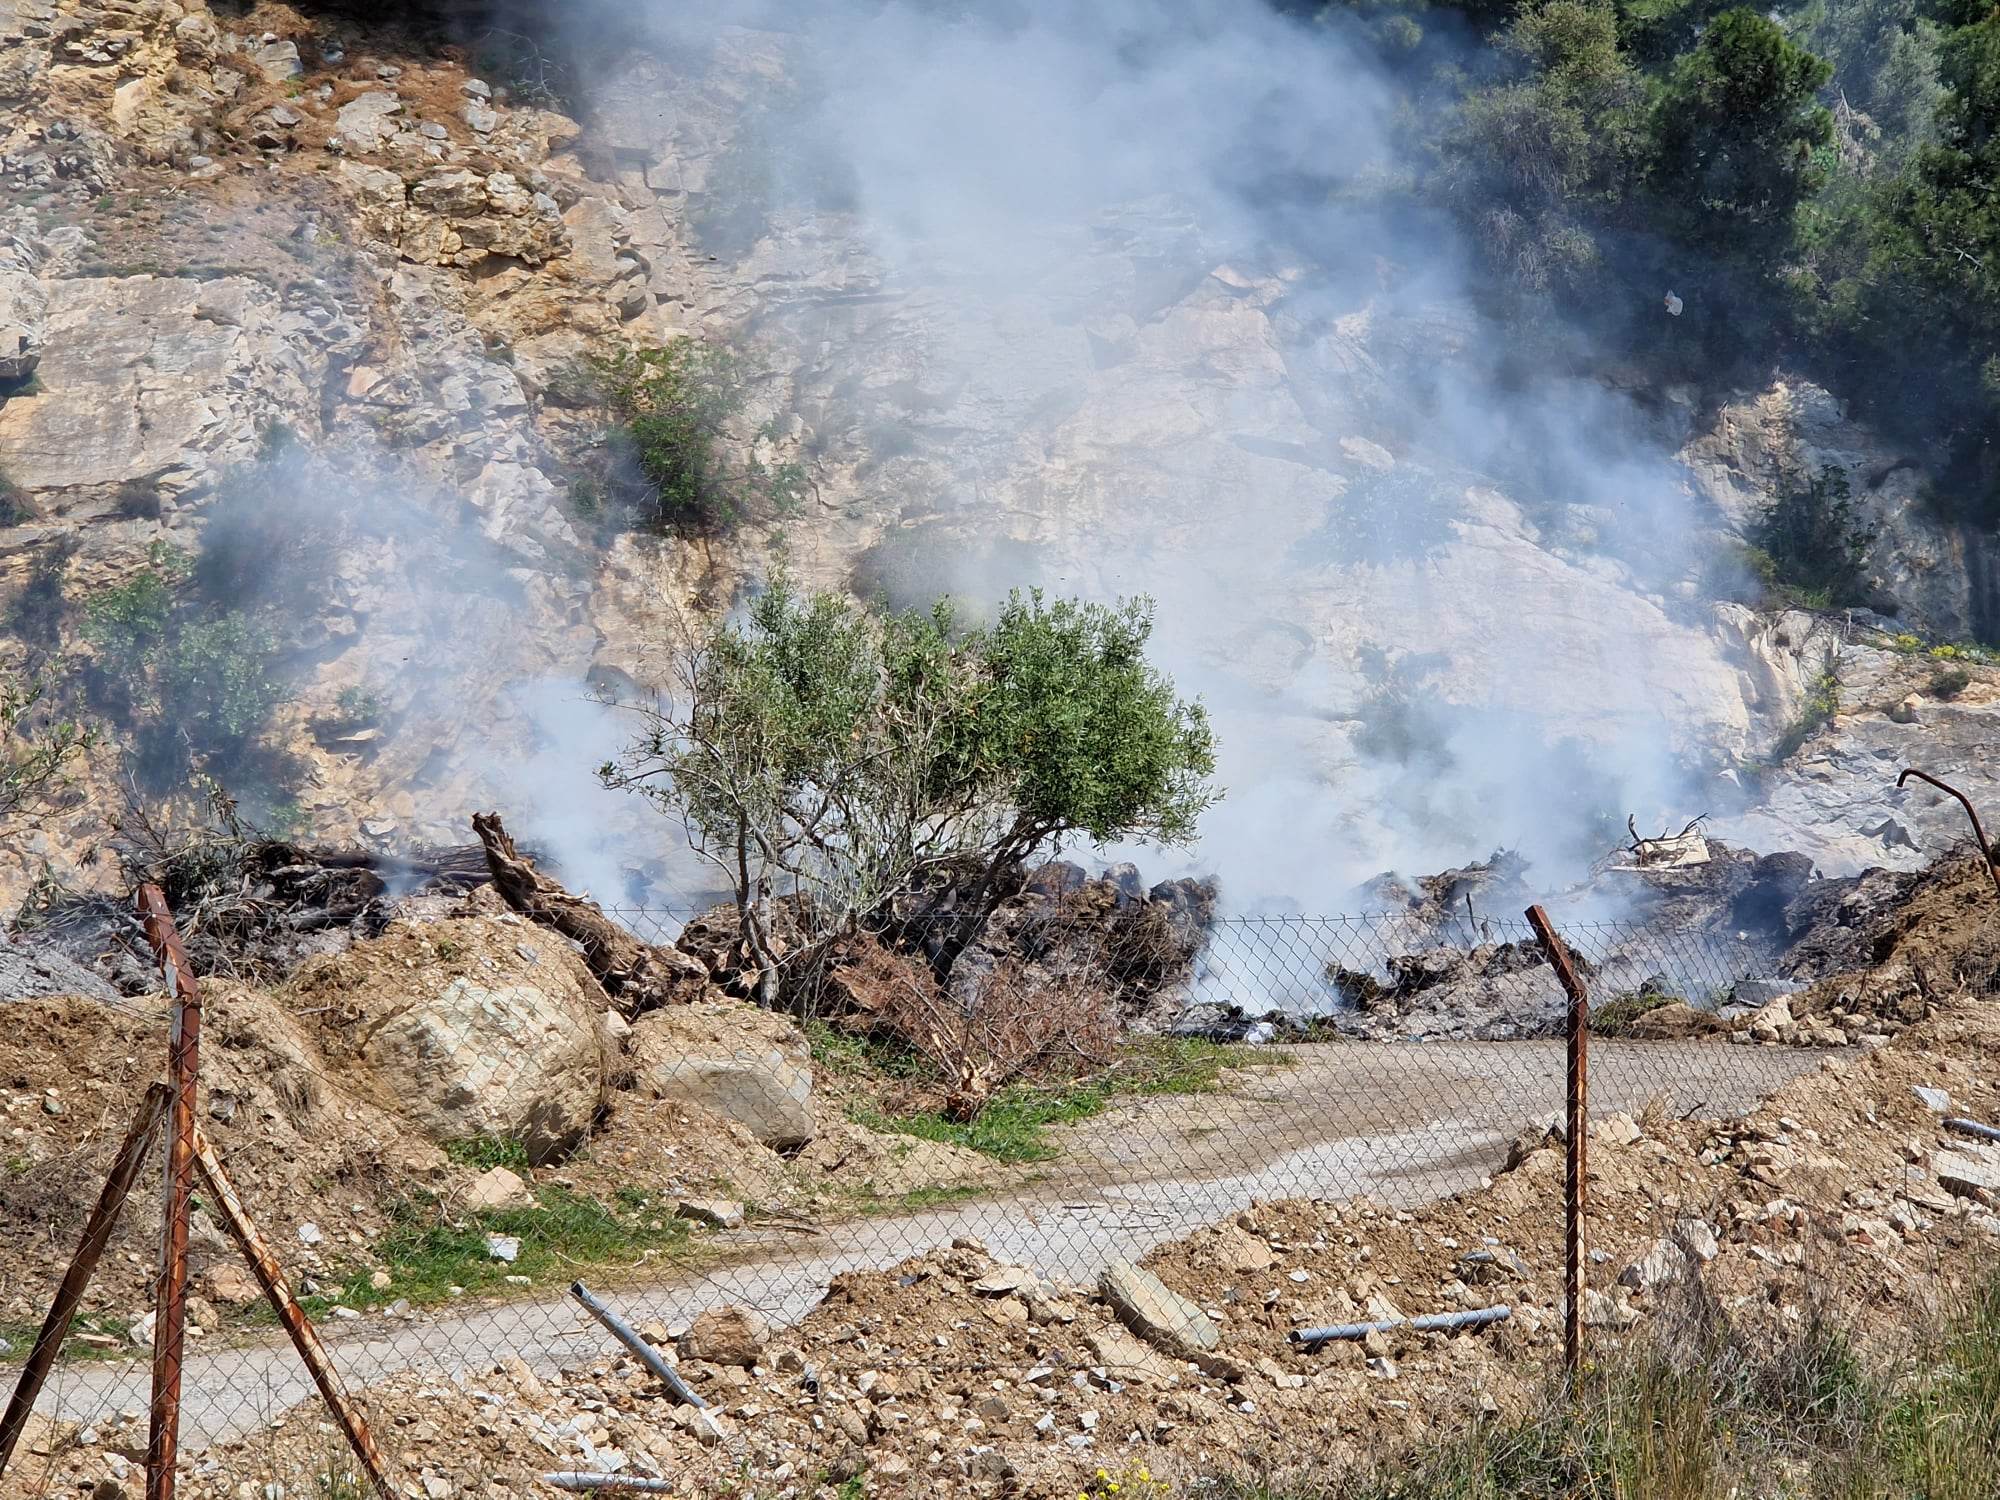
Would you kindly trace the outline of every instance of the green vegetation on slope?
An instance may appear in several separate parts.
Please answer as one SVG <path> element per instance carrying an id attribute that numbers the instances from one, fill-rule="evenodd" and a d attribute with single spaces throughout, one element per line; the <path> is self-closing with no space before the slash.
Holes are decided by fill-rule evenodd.
<path id="1" fill-rule="evenodd" d="M 1709 0 L 1371 0 L 1279 0 L 1280 6 L 1368 36 L 1407 97 L 1397 128 L 1419 168 L 1413 191 L 1462 222 L 1477 249 L 1491 303 L 1516 320 L 1523 351 L 1648 365 L 1660 379 L 1699 378 L 1709 387 L 1767 374 L 1774 358 L 1800 366 L 1939 459 L 1938 508 L 1990 524 L 2000 517 L 2000 11 L 1985 0 L 1788 0 L 1766 11 Z M 1838 581 L 1800 576 L 1779 556 L 1780 581 L 1817 592 Z"/>

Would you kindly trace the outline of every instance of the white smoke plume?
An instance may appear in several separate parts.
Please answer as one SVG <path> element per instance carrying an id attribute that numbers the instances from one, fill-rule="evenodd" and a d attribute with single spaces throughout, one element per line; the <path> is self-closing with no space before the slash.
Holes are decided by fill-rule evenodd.
<path id="1" fill-rule="evenodd" d="M 869 470 L 887 490 L 869 499 L 949 526 L 905 586 L 987 600 L 1020 583 L 1097 596 L 1153 594 L 1165 663 L 1217 710 L 1229 793 L 1190 859 L 1143 856 L 1147 870 L 1216 872 L 1237 910 L 1339 908 L 1377 870 L 1436 868 L 1516 845 L 1554 885 L 1605 848 L 1625 813 L 1676 824 L 1719 788 L 1695 789 L 1704 736 L 1743 736 L 1726 705 L 1729 672 L 1670 590 L 1691 573 L 1698 520 L 1669 451 L 1672 422 L 1591 382 L 1525 365 L 1507 330 L 1472 311 L 1465 247 L 1444 221 L 1369 192 L 1406 174 L 1391 131 L 1395 97 L 1370 56 L 1338 27 L 1302 24 L 1255 0 L 879 2 L 791 6 L 748 0 L 691 10 L 656 3 L 572 9 L 585 30 L 645 30 L 673 89 L 743 49 L 747 31 L 783 62 L 775 77 L 729 82 L 743 97 L 713 154 L 760 189 L 759 223 L 737 248 L 764 269 L 843 251 L 863 256 L 884 297 L 923 298 L 925 337 L 905 426 L 882 443 L 882 412 L 815 412 L 822 427 L 871 421 L 870 439 L 913 456 Z M 1101 508 L 1123 524 L 1018 549 L 1018 511 L 1061 480 L 989 432 L 959 441 L 947 425 L 982 401 L 1014 415 L 1068 405 L 1142 449 L 1173 392 L 1137 387 L 1123 409 L 1116 369 L 1081 393 L 1068 344 L 1096 313 L 1107 240 L 1159 276 L 1165 305 L 1222 273 L 1281 288 L 1279 370 L 1243 370 L 1241 407 L 1199 410 L 1208 438 L 1161 459 L 1198 465 L 1175 484 L 1217 482 L 1214 515 L 1172 508 L 1143 524 L 1152 465 L 1093 481 L 1131 489 Z M 1341 477 L 1245 498 L 1229 454 L 1272 469 L 1280 459 Z M 837 390 L 876 389 L 885 377 L 835 340 L 809 357 L 832 363 Z M 1342 367 L 1343 318 L 1393 330 L 1369 346 L 1379 368 Z M 809 356 L 782 307 L 755 336 L 764 357 Z M 942 390 L 953 411 L 932 429 L 919 395 Z M 1273 428 L 1284 401 L 1309 419 Z M 1373 499 L 1329 508 L 1340 486 Z"/>
<path id="2" fill-rule="evenodd" d="M 917 519 L 904 591 L 990 600 L 1021 583 L 1105 598 L 1143 592 L 1158 600 L 1162 661 L 1216 710 L 1229 792 L 1191 858 L 1141 856 L 1148 871 L 1216 873 L 1234 910 L 1345 908 L 1357 882 L 1388 867 L 1417 872 L 1518 846 L 1553 886 L 1601 851 L 1626 812 L 1675 825 L 1713 799 L 1711 744 L 1748 735 L 1732 675 L 1684 599 L 1700 522 L 1671 457 L 1673 417 L 1535 363 L 1473 305 L 1466 248 L 1446 221 L 1372 190 L 1407 176 L 1390 129 L 1396 98 L 1367 52 L 1336 26 L 1301 23 L 1253 0 L 853 0 L 809 6 L 750 0 L 698 7 L 622 2 L 563 7 L 584 37 L 652 48 L 659 63 L 634 83 L 629 60 L 583 76 L 584 106 L 614 113 L 649 88 L 676 149 L 691 150 L 704 126 L 674 120 L 686 101 L 727 96 L 696 212 L 748 214 L 734 249 L 772 290 L 747 339 L 764 365 L 815 364 L 834 400 L 803 416 L 811 435 L 847 457 L 869 504 Z M 537 827 L 608 882 L 622 856 L 590 838 L 597 804 L 560 802 L 555 762 L 589 763 L 558 729 L 547 774 L 531 773 Z M 867 297 L 916 308 L 891 370 L 852 335 L 871 326 L 792 285 L 848 270 Z M 1215 366 L 1185 399 L 1148 359 L 1149 314 L 1208 298 L 1175 335 Z M 1036 450 L 1032 436 L 1061 427 L 1094 467 L 1081 477 Z M 1273 334 L 1246 344 L 1228 326 L 1249 308 Z"/>

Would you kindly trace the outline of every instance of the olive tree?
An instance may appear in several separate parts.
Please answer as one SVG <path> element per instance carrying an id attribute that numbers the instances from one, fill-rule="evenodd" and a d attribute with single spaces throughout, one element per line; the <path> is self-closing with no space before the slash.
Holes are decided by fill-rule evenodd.
<path id="1" fill-rule="evenodd" d="M 1110 606 L 1016 592 L 986 625 L 966 625 L 949 606 L 876 616 L 841 594 L 802 595 L 781 575 L 738 618 L 694 635 L 675 650 L 669 686 L 654 702 L 632 705 L 642 729 L 619 758 L 599 771 L 606 784 L 643 794 L 683 821 L 692 848 L 723 870 L 734 891 L 743 946 L 757 967 L 759 1000 L 778 1000 L 782 958 L 797 963 L 836 935 L 895 920 L 925 920 L 944 933 L 929 955 L 943 975 L 1000 903 L 1019 890 L 1028 859 L 1076 838 L 1187 843 L 1213 800 L 1214 740 L 1205 711 L 1146 660 L 1153 606 L 1143 598 Z M 781 898 L 809 953 L 781 952 L 770 903 Z"/>

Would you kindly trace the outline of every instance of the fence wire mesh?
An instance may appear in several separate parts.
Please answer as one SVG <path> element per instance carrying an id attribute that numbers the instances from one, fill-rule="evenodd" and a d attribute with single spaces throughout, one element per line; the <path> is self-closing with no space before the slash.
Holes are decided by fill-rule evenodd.
<path id="1" fill-rule="evenodd" d="M 308 962 L 273 992 L 210 982 L 198 1118 L 409 1495 L 543 1493 L 552 1471 L 658 1482 L 677 1492 L 800 1493 L 868 1470 L 879 1484 L 1013 1483 L 1003 1431 L 1077 1464 L 1137 1451 L 1169 1466 L 1191 1401 L 1281 1434 L 1285 1401 L 1312 1398 L 1336 1361 L 1287 1341 L 1300 1327 L 1510 1304 L 1507 1338 L 1547 1350 L 1560 1333 L 1561 1171 L 1518 1169 L 1564 1108 L 1563 994 L 1523 923 L 1470 916 L 1222 919 L 1145 899 L 979 935 L 938 979 L 949 923 L 838 946 L 802 1020 L 751 1005 L 757 965 L 726 928 L 651 909 L 613 914 L 640 938 L 699 951 L 716 984 L 690 1003 L 620 1016 L 567 941 L 508 913 L 406 925 Z M 167 1011 L 69 1000 L 10 1005 L 0 1056 L 0 1376 L 11 1386 L 118 1143 L 167 1054 Z M 1623 1143 L 1656 1122 L 1740 1117 L 1820 1059 L 1811 1049 L 1732 1046 L 1714 1022 L 1761 956 L 1728 936 L 1573 923 L 1562 930 L 1594 993 L 1591 1117 Z M 182 1494 L 257 1499 L 366 1492 L 325 1408 L 219 1223 L 212 1195 L 196 1196 L 182 1429 Z M 135 1494 L 141 1482 L 160 1203 L 152 1169 L 127 1209 L 0 1495 Z M 709 1404 L 683 1406 L 571 1296 L 585 1281 Z M 1728 1205 L 1682 1202 L 1663 1190 L 1653 1208 L 1663 1230 L 1693 1214 L 1726 1233 Z M 1446 1268 L 1416 1275 L 1382 1235 L 1411 1236 Z M 1449 1235 L 1450 1195 L 1485 1190 L 1490 1202 Z M 1795 1178 L 1788 1201 L 1813 1205 L 1815 1188 Z M 1615 1299 L 1612 1264 L 1591 1275 Z"/>

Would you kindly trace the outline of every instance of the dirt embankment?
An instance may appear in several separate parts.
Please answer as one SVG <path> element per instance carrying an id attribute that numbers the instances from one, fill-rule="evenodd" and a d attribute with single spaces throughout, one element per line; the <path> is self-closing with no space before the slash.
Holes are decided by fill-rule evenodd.
<path id="1" fill-rule="evenodd" d="M 993 1164 L 960 1148 L 871 1132 L 813 1093 L 802 1040 L 788 1022 L 733 1001 L 677 1007 L 627 1027 L 606 1009 L 603 994 L 562 939 L 511 916 L 481 914 L 403 925 L 308 965 L 271 992 L 213 980 L 206 985 L 200 1119 L 254 1217 L 302 1281 L 332 1284 L 393 1266 L 383 1247 L 400 1228 L 472 1223 L 494 1146 L 505 1149 L 519 1203 L 550 1192 L 603 1205 L 614 1217 L 635 1190 L 670 1215 L 679 1196 L 726 1195 L 775 1216 L 846 1213 L 920 1189 L 985 1182 Z M 7 1002 L 0 1040 L 0 1337 L 16 1341 L 40 1319 L 142 1095 L 165 1071 L 165 1004 L 56 996 Z M 86 1301 L 77 1340 L 110 1352 L 148 1309 L 159 1222 L 157 1193 L 135 1192 Z M 211 1216 L 195 1213 L 191 1255 L 198 1292 L 210 1267 L 234 1265 L 235 1254 Z M 234 1299 L 255 1297 L 239 1275 L 198 1311 L 201 1338 L 213 1334 Z"/>

